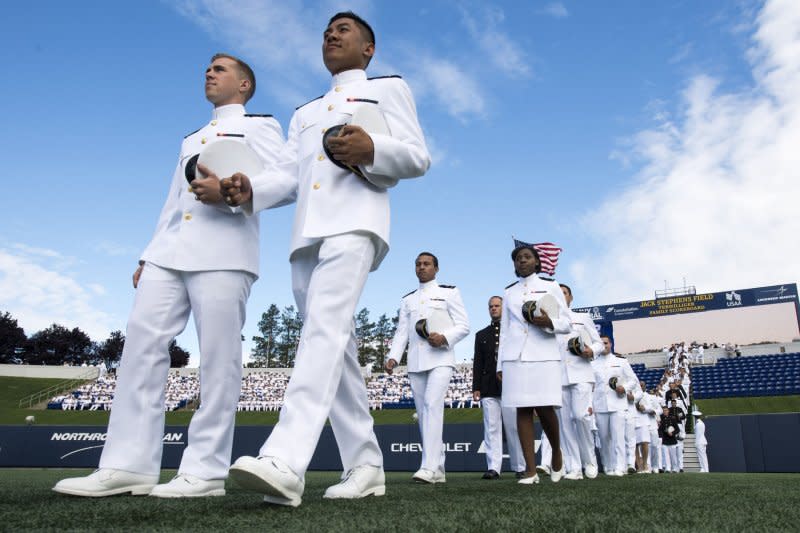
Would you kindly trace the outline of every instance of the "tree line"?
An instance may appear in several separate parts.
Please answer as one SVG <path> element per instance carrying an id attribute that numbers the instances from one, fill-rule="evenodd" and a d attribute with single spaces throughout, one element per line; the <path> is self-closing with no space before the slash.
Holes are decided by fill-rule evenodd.
<path id="1" fill-rule="evenodd" d="M 56 323 L 28 337 L 13 316 L 7 311 L 0 315 L 0 363 L 4 364 L 71 365 L 76 366 L 105 364 L 109 369 L 118 366 L 126 336 L 119 330 L 111 332 L 106 340 L 94 341 L 78 327 L 70 329 Z M 293 305 L 280 309 L 272 303 L 261 316 L 258 326 L 259 334 L 252 337 L 253 345 L 249 367 L 264 368 L 293 367 L 303 324 L 302 316 Z M 385 313 L 373 321 L 367 308 L 363 308 L 354 316 L 359 364 L 363 366 L 371 366 L 376 372 L 382 369 L 397 326 L 397 315 L 390 319 Z M 190 354 L 173 340 L 170 345 L 171 368 L 182 367 L 188 365 Z"/>
<path id="2" fill-rule="evenodd" d="M 272 368 L 293 367 L 303 324 L 302 317 L 296 308 L 292 305 L 279 309 L 277 305 L 273 304 L 261 315 L 258 325 L 259 334 L 252 337 L 253 345 L 250 367 Z M 389 318 L 385 313 L 373 321 L 367 308 L 363 308 L 354 316 L 359 365 L 363 366 L 371 366 L 373 370 L 378 371 L 383 368 L 390 344 L 396 330 L 398 317 Z"/>
<path id="3" fill-rule="evenodd" d="M 108 369 L 115 368 L 119 363 L 126 337 L 120 330 L 112 331 L 104 341 L 93 341 L 88 334 L 77 327 L 70 329 L 56 323 L 28 337 L 13 316 L 7 311 L 0 315 L 0 364 L 69 365 L 76 366 L 105 364 Z M 171 362 L 170 366 L 174 368 L 187 366 L 191 354 L 179 345 L 174 338 L 169 347 Z"/>

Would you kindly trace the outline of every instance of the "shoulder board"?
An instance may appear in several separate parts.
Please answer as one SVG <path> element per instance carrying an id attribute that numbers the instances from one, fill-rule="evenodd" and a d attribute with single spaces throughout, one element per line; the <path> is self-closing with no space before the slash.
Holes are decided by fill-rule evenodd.
<path id="1" fill-rule="evenodd" d="M 185 139 L 192 135 L 196 133 L 202 129 L 202 127 L 199 128 L 184 136 L 184 140 Z"/>
<path id="2" fill-rule="evenodd" d="M 520 282 L 516 281 L 506 286 L 505 289 L 507 289 L 517 284 L 518 283 Z"/>
<path id="3" fill-rule="evenodd" d="M 387 79 L 392 78 L 396 78 L 401 79 L 403 78 L 399 75 L 384 75 L 386 76 L 382 76 L 370 77 L 366 79 L 368 80 Z"/>
<path id="4" fill-rule="evenodd" d="M 308 104 L 319 99 L 323 98 L 324 95 L 321 95 L 295 108 L 295 110 L 298 110 Z"/>
<path id="5" fill-rule="evenodd" d="M 413 290 L 402 296 L 404 297 L 401 298 L 404 298 L 416 292 L 418 290 L 416 289 Z"/>
<path id="6" fill-rule="evenodd" d="M 262 118 L 271 118 L 274 116 L 271 114 L 245 114 L 244 117 L 253 118 L 251 117 Z"/>
<path id="7" fill-rule="evenodd" d="M 455 289 L 456 287 L 457 286 L 451 285 L 440 284 L 439 286 L 440 288 Z"/>
<path id="8" fill-rule="evenodd" d="M 622 355 L 614 353 L 615 357 L 622 359 L 626 359 L 627 358 Z"/>
<path id="9" fill-rule="evenodd" d="M 554 278 L 541 277 L 540 275 L 539 279 L 546 281 L 550 281 L 551 282 L 555 281 Z"/>

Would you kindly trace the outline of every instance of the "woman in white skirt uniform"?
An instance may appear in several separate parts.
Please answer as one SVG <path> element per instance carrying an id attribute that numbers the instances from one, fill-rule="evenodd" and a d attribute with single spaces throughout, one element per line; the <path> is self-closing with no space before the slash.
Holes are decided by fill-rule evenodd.
<path id="1" fill-rule="evenodd" d="M 534 413 L 539 416 L 544 431 L 553 448 L 551 478 L 556 483 L 563 475 L 564 471 L 561 451 L 558 421 L 555 409 L 561 407 L 561 356 L 555 333 L 570 333 L 571 322 L 563 295 L 558 283 L 538 276 L 542 266 L 537 252 L 532 246 L 525 245 L 515 248 L 511 255 L 519 280 L 506 288 L 502 316 L 498 354 L 498 377 L 503 380 L 502 405 L 517 408 L 518 432 L 526 463 L 526 472 L 519 482 L 523 484 L 539 483 L 536 471 L 534 424 Z M 540 299 L 549 293 L 557 303 L 558 311 L 551 316 L 543 311 L 529 321 L 524 318 L 522 308 L 524 302 Z"/>

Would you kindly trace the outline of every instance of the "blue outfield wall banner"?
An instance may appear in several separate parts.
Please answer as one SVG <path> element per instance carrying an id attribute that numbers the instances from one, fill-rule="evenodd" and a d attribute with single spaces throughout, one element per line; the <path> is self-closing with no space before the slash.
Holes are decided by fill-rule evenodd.
<path id="1" fill-rule="evenodd" d="M 709 417 L 706 421 L 709 465 L 711 472 L 800 472 L 800 413 Z M 1 426 L 0 431 L 0 467 L 96 468 L 106 436 L 104 427 L 70 426 Z M 483 428 L 481 424 L 451 424 L 444 427 L 444 439 L 447 453 L 446 468 L 449 472 L 468 471 L 481 472 L 487 468 L 483 444 Z M 385 470 L 414 472 L 420 466 L 422 446 L 418 426 L 410 424 L 374 426 L 384 456 Z M 239 426 L 235 430 L 233 459 L 243 455 L 256 455 L 272 426 Z M 310 466 L 311 470 L 342 470 L 338 449 L 330 427 L 326 425 Z M 178 467 L 188 434 L 185 427 L 168 426 L 164 432 L 162 467 L 173 469 Z M 509 470 L 507 457 L 502 468 Z M 540 435 L 541 430 L 537 423 L 536 433 Z"/>
<path id="2" fill-rule="evenodd" d="M 573 309 L 574 311 L 589 313 L 595 322 L 603 322 L 654 317 L 742 307 L 767 305 L 779 303 L 794 302 L 796 311 L 800 314 L 800 307 L 798 303 L 798 290 L 795 282 L 786 284 L 702 294 L 689 295 L 632 302 L 602 305 Z"/>
<path id="3" fill-rule="evenodd" d="M 707 451 L 710 471 L 733 472 L 756 472 L 781 473 L 800 472 L 800 449 L 797 445 L 800 440 L 800 413 L 778 414 L 738 415 L 711 417 L 706 420 Z"/>
<path id="4" fill-rule="evenodd" d="M 5 426 L 0 429 L 0 467 L 25 467 L 96 468 L 106 436 L 106 427 L 66 426 Z M 446 468 L 450 471 L 485 471 L 487 466 L 483 446 L 483 427 L 479 424 L 455 424 L 444 426 L 444 437 L 447 455 Z M 394 471 L 414 471 L 420 466 L 422 445 L 417 425 L 375 425 L 376 434 L 384 454 L 384 469 Z M 237 426 L 234 434 L 233 459 L 245 455 L 256 456 L 272 426 Z M 325 426 L 309 468 L 313 470 L 341 470 L 342 466 L 334 437 L 330 426 Z M 167 426 L 164 433 L 162 463 L 162 468 L 177 468 L 187 441 L 187 427 Z M 503 467 L 509 467 L 507 457 Z M 537 435 L 542 430 L 537 426 Z"/>

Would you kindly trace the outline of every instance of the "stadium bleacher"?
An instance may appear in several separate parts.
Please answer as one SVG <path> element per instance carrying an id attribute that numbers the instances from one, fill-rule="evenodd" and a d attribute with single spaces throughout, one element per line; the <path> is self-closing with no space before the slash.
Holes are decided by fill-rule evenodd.
<path id="1" fill-rule="evenodd" d="M 691 375 L 693 399 L 800 394 L 800 353 L 761 355 L 718 360 L 715 365 L 693 365 Z M 251 372 L 243 378 L 238 410 L 243 411 L 276 411 L 280 409 L 289 376 L 287 372 Z M 367 379 L 368 402 L 371 409 L 414 409 L 413 397 L 407 375 L 397 371 L 394 375 L 377 374 Z M 50 399 L 47 409 L 102 410 L 110 409 L 115 383 L 114 376 L 102 376 L 95 381 L 69 393 Z M 197 375 L 170 374 L 166 389 L 166 410 L 181 409 L 199 397 L 199 384 Z M 446 408 L 479 407 L 478 403 L 472 401 L 472 365 L 460 364 L 454 371 L 445 399 Z M 664 368 L 648 368 L 642 363 L 631 365 L 638 378 L 646 383 L 648 389 L 656 388 L 664 374 Z"/>
<path id="2" fill-rule="evenodd" d="M 692 373 L 694 396 L 698 399 L 732 397 L 772 396 L 800 394 L 800 352 L 783 354 L 761 355 L 720 360 L 713 366 L 695 367 Z"/>

